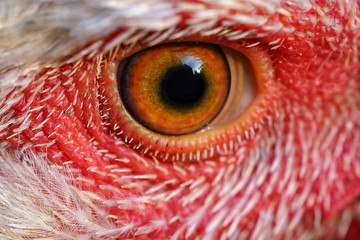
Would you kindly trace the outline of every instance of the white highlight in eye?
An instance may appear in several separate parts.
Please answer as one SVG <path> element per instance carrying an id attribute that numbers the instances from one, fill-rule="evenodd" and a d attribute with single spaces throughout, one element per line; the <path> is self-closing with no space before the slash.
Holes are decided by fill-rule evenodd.
<path id="1" fill-rule="evenodd" d="M 192 68 L 193 72 L 193 74 L 198 73 L 200 73 L 202 68 L 203 62 L 200 58 L 197 58 L 193 56 L 183 56 L 185 57 L 181 57 L 180 59 L 182 63 L 183 64 L 188 66 Z"/>

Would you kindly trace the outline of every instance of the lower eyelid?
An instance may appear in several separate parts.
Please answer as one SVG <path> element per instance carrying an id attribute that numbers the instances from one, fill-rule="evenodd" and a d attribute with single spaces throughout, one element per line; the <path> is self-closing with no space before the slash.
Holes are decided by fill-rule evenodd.
<path id="1" fill-rule="evenodd" d="M 244 41 L 240 44 L 233 42 L 222 41 L 222 44 L 228 47 L 241 52 L 249 58 L 252 66 L 254 66 L 254 72 L 257 83 L 257 89 L 255 99 L 240 117 L 225 126 L 190 135 L 178 136 L 166 136 L 158 134 L 148 130 L 138 123 L 133 120 L 121 103 L 121 100 L 117 92 L 117 87 L 114 72 L 116 72 L 116 64 L 109 60 L 103 67 L 101 78 L 101 90 L 106 97 L 107 101 L 107 106 L 111 106 L 111 111 L 106 113 L 109 115 L 110 132 L 126 143 L 138 152 L 148 156 L 153 156 L 163 161 L 174 160 L 192 161 L 215 157 L 226 152 L 231 152 L 246 142 L 251 140 L 258 127 L 266 121 L 265 116 L 269 107 L 274 101 L 274 99 L 280 97 L 277 93 L 270 59 L 265 50 L 260 46 L 257 47 L 245 48 L 252 43 Z M 185 39 L 195 41 L 200 40 L 206 42 L 216 42 L 203 39 Z M 102 111 L 107 111 L 103 105 Z"/>

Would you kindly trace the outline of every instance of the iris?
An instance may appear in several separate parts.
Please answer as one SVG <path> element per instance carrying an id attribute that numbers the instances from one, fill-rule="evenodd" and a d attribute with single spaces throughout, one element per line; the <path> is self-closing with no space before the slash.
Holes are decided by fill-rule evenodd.
<path id="1" fill-rule="evenodd" d="M 120 96 L 127 110 L 135 120 L 150 130 L 154 132 L 166 135 L 181 135 L 199 131 L 211 122 L 219 112 L 226 101 L 230 86 L 230 72 L 226 58 L 220 48 L 213 44 L 201 43 L 180 43 L 178 44 L 166 44 L 144 50 L 129 57 L 119 64 L 117 77 Z"/>

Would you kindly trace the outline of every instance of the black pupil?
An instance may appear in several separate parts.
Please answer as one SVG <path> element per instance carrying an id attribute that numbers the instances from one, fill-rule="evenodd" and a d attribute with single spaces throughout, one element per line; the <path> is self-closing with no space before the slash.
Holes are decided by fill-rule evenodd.
<path id="1" fill-rule="evenodd" d="M 197 103 L 202 98 L 204 94 L 206 89 L 206 85 L 205 78 L 201 72 L 199 73 L 187 65 L 178 65 L 168 70 L 162 79 L 161 84 L 161 94 L 164 100 L 168 103 L 176 106 L 181 107 L 191 106 Z"/>

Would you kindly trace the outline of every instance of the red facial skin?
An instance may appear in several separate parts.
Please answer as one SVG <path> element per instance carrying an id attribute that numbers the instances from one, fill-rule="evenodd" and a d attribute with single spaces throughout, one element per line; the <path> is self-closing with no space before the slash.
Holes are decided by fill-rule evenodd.
<path id="1" fill-rule="evenodd" d="M 111 121 L 104 117 L 104 112 L 112 114 L 113 108 L 109 111 L 104 110 L 113 99 L 104 100 L 104 78 L 114 73 L 104 63 L 101 76 L 97 77 L 97 65 L 95 60 L 88 56 L 81 60 L 81 66 L 74 63 L 66 64 L 56 69 L 45 69 L 22 91 L 23 97 L 10 108 L 16 113 L 11 118 L 24 120 L 13 124 L 1 132 L 0 141 L 8 143 L 11 149 L 27 147 L 36 153 L 45 153 L 52 164 L 65 165 L 81 170 L 74 174 L 75 181 L 80 184 L 82 189 L 96 194 L 103 200 L 99 202 L 111 219 L 120 229 L 131 223 L 131 229 L 118 234 L 116 238 L 155 239 L 180 239 L 213 238 L 296 239 L 302 237 L 306 239 L 358 239 L 360 235 L 360 206 L 356 199 L 360 194 L 360 87 L 359 40 L 359 1 L 354 4 L 356 17 L 351 21 L 351 9 L 345 9 L 342 15 L 338 2 L 316 1 L 308 11 L 293 10 L 290 6 L 283 4 L 289 12 L 281 11 L 268 15 L 268 26 L 280 23 L 289 28 L 294 27 L 294 32 L 277 30 L 266 36 L 230 41 L 218 35 L 210 36 L 205 39 L 237 49 L 247 47 L 263 53 L 270 58 L 269 78 L 264 79 L 264 95 L 262 101 L 251 109 L 256 112 L 258 106 L 259 114 L 250 113 L 252 122 L 245 124 L 238 134 L 245 137 L 226 155 L 217 154 L 214 159 L 198 161 L 155 161 L 152 157 L 142 155 L 125 144 L 118 142 L 125 136 L 111 136 L 115 131 Z M 257 35 L 265 31 L 261 26 L 253 26 L 238 22 L 230 27 L 235 30 L 258 30 Z M 191 13 L 179 11 L 182 20 L 177 26 L 180 30 L 188 27 L 187 20 L 192 18 Z M 335 21 L 340 31 L 333 25 L 327 27 L 324 15 Z M 346 234 L 341 234 L 337 227 L 350 225 Z M 215 24 L 221 26 L 227 19 L 226 15 Z M 350 214 L 349 221 L 344 220 L 345 213 Z M 222 137 L 215 142 L 222 147 Z M 235 135 L 224 139 L 236 139 Z M 311 21 L 313 16 L 317 17 L 317 21 Z M 120 129 L 128 127 L 120 125 Z"/>

